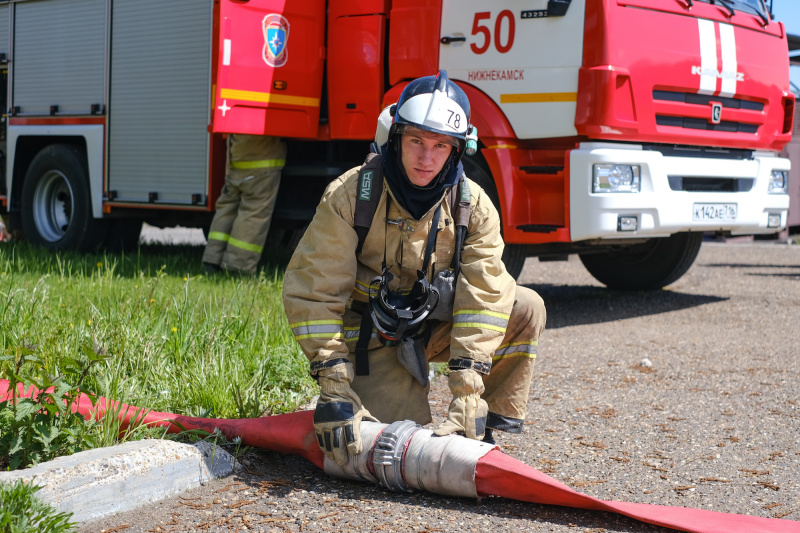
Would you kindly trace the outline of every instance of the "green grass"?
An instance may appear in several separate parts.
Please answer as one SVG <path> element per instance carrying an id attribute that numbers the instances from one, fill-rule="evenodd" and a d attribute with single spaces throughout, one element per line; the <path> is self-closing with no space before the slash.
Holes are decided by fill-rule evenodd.
<path id="1" fill-rule="evenodd" d="M 238 418 L 293 411 L 314 394 L 314 383 L 308 376 L 307 362 L 289 331 L 281 300 L 282 275 L 286 259 L 266 264 L 255 278 L 218 274 L 210 277 L 201 274 L 202 247 L 142 245 L 136 253 L 125 255 L 54 253 L 31 247 L 25 243 L 0 244 L 0 342 L 2 346 L 1 375 L 8 380 L 14 372 L 26 384 L 59 378 L 83 391 L 154 410 L 197 416 Z M 107 422 L 92 429 L 98 445 L 107 445 L 116 439 L 116 428 Z"/>

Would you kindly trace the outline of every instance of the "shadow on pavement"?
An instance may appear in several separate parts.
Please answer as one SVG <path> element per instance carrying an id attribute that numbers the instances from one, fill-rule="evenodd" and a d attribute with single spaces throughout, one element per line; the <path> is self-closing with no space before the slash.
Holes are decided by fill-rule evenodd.
<path id="1" fill-rule="evenodd" d="M 704 267 L 717 268 L 735 268 L 758 269 L 758 271 L 745 272 L 746 277 L 747 276 L 786 278 L 795 278 L 800 279 L 800 264 L 796 265 L 776 264 L 759 264 L 737 263 L 713 263 L 701 265 Z M 775 269 L 771 271 L 768 269 Z"/>
<path id="2" fill-rule="evenodd" d="M 787 269 L 800 269 L 800 265 L 772 264 L 758 264 L 736 263 L 711 263 L 709 264 L 702 264 L 703 267 L 720 268 L 764 268 Z"/>
<path id="3" fill-rule="evenodd" d="M 527 286 L 535 291 L 544 299 L 547 310 L 547 329 L 551 329 L 579 325 L 596 324 L 669 312 L 727 300 L 727 298 L 708 295 L 687 294 L 673 291 L 616 291 L 594 286 L 573 286 L 541 284 Z"/>

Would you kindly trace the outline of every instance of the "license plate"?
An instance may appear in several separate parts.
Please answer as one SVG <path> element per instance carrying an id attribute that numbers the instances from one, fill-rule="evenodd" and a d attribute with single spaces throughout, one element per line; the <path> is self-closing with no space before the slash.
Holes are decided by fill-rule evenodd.
<path id="1" fill-rule="evenodd" d="M 712 204 L 700 203 L 693 204 L 693 221 L 720 221 L 725 222 L 737 220 L 738 205 L 734 203 L 716 203 Z"/>

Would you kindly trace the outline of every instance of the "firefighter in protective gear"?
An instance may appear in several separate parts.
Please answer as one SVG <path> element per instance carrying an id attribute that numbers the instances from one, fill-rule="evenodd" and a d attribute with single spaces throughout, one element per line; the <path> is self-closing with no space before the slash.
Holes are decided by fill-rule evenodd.
<path id="1" fill-rule="evenodd" d="M 211 272 L 221 269 L 247 274 L 255 274 L 264 247 L 276 201 L 280 180 L 281 170 L 285 163 L 286 145 L 280 138 L 260 135 L 230 134 L 228 138 L 228 150 L 226 164 L 226 180 L 220 196 L 216 203 L 216 212 L 209 231 L 207 245 L 202 258 L 206 271 Z"/>
<path id="2" fill-rule="evenodd" d="M 449 384 L 453 396 L 447 418 L 433 428 L 437 436 L 458 432 L 470 438 L 491 440 L 491 428 L 517 433 L 522 430 L 538 340 L 546 322 L 543 300 L 532 290 L 518 286 L 501 261 L 503 249 L 499 215 L 485 191 L 464 176 L 461 160 L 469 130 L 469 103 L 464 92 L 440 70 L 439 75 L 412 80 L 397 101 L 387 143 L 379 149 L 383 184 L 371 228 L 362 242 L 354 228 L 358 201 L 369 195 L 359 168 L 350 170 L 329 185 L 306 232 L 295 251 L 285 274 L 283 298 L 291 329 L 310 362 L 311 373 L 320 383 L 320 398 L 313 418 L 318 440 L 325 455 L 341 464 L 362 449 L 359 427 L 361 420 L 375 418 L 385 423 L 408 419 L 423 425 L 431 421 L 427 364 L 432 361 L 449 362 Z M 427 309 L 430 313 L 421 327 L 414 327 L 412 338 L 392 338 L 387 316 L 404 297 L 413 305 L 397 310 L 398 323 L 411 324 L 419 315 L 412 309 Z M 448 199 L 453 187 L 466 193 L 469 216 L 462 248 L 457 251 L 456 208 Z M 453 271 L 452 264 L 457 263 L 455 284 L 451 295 L 427 282 Z M 424 371 L 415 371 L 400 349 L 409 347 L 420 356 Z M 364 328 L 364 313 L 383 320 L 379 327 Z M 432 313 L 423 303 L 427 292 L 440 298 Z M 366 345 L 366 361 L 359 358 L 357 345 Z"/>

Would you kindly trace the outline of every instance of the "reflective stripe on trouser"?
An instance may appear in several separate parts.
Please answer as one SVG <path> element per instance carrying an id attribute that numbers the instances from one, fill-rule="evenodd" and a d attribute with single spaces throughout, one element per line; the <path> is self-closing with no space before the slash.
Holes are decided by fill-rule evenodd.
<path id="1" fill-rule="evenodd" d="M 534 291 L 525 287 L 516 286 L 516 296 L 504 339 L 494 355 L 491 373 L 483 378 L 486 390 L 483 397 L 487 402 L 490 413 L 524 421 L 539 337 L 546 323 L 546 311 L 541 297 Z M 380 347 L 377 341 L 371 341 L 369 353 L 370 375 L 356 377 L 351 386 L 361 399 L 364 406 L 380 421 L 386 423 L 407 418 L 424 425 L 432 420 L 428 397 L 429 387 L 423 387 L 398 363 L 396 347 Z M 452 327 L 451 323 L 444 323 L 434 328 L 426 350 L 426 356 L 429 362 L 448 362 L 450 355 L 449 347 Z M 355 344 L 348 337 L 348 345 L 353 351 Z M 351 351 L 349 358 L 354 363 L 354 355 Z M 346 314 L 346 333 L 349 326 Z M 444 401 L 449 402 L 449 396 Z"/>
<path id="2" fill-rule="evenodd" d="M 216 204 L 216 213 L 211 225 L 208 242 L 203 257 L 203 262 L 218 265 L 227 270 L 254 274 L 261 256 L 273 213 L 280 181 L 280 176 L 286 153 L 285 143 L 278 138 L 252 135 L 230 135 L 228 145 L 228 168 L 226 174 L 226 183 Z"/>

